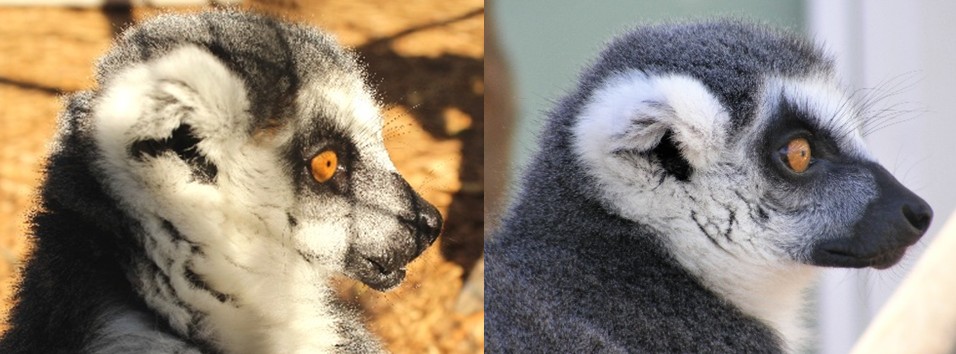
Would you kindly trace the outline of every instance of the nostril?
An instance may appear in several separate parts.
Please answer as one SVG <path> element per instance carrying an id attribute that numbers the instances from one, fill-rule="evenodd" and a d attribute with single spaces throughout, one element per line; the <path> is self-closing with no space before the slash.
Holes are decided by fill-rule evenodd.
<path id="1" fill-rule="evenodd" d="M 417 220 L 418 224 L 425 227 L 431 231 L 440 231 L 443 223 L 442 217 L 435 208 L 430 206 L 426 204 L 425 208 L 418 216 Z"/>
<path id="2" fill-rule="evenodd" d="M 419 223 L 426 226 L 430 229 L 434 230 L 440 228 L 441 224 L 441 217 L 436 214 L 425 213 L 419 216 Z"/>
<path id="3" fill-rule="evenodd" d="M 932 219 L 932 209 L 923 202 L 915 206 L 905 203 L 902 207 L 902 212 L 904 216 L 911 225 L 922 233 L 924 233 L 928 228 Z"/>

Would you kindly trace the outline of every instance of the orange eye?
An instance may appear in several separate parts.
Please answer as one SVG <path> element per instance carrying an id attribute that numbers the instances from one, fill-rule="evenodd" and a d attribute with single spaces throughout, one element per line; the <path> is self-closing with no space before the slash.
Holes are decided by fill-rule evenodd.
<path id="1" fill-rule="evenodd" d="M 812 159 L 811 150 L 809 143 L 805 138 L 797 138 L 790 140 L 787 146 L 780 150 L 781 157 L 788 167 L 793 171 L 797 173 L 802 173 L 806 171 L 810 165 Z"/>
<path id="2" fill-rule="evenodd" d="M 330 150 L 326 150 L 313 157 L 311 161 L 311 172 L 314 179 L 320 183 L 324 183 L 333 177 L 337 169 L 337 156 L 335 152 Z"/>

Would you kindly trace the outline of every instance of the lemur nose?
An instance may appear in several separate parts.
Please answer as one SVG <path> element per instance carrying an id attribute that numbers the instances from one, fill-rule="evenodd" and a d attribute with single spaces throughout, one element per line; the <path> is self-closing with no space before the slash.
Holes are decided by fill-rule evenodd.
<path id="1" fill-rule="evenodd" d="M 932 208 L 924 201 L 919 199 L 912 203 L 905 203 L 902 207 L 902 213 L 911 226 L 918 230 L 921 233 L 925 233 L 930 225 L 933 215 Z"/>
<path id="2" fill-rule="evenodd" d="M 440 232 L 443 224 L 443 220 L 437 209 L 431 206 L 432 205 L 427 205 L 426 209 L 419 216 L 419 224 L 426 226 L 430 230 L 435 231 L 436 235 Z"/>
<path id="3" fill-rule="evenodd" d="M 432 205 L 419 197 L 417 203 L 418 202 L 421 209 L 416 221 L 419 237 L 423 237 L 421 248 L 423 249 L 435 241 L 441 232 L 443 223 L 443 219 L 437 209 Z"/>

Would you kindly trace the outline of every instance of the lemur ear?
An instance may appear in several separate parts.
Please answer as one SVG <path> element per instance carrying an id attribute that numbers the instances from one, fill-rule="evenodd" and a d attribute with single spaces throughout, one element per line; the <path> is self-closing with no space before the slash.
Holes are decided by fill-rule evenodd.
<path id="1" fill-rule="evenodd" d="M 101 93 L 94 105 L 94 128 L 97 144 L 109 160 L 123 167 L 126 163 L 152 161 L 159 157 L 178 158 L 187 165 L 193 180 L 208 183 L 215 179 L 218 169 L 216 163 L 223 154 L 222 147 L 236 146 L 238 141 L 248 138 L 249 132 L 248 104 L 243 82 L 210 52 L 188 44 L 161 57 L 133 65 L 101 82 Z"/>
<path id="2" fill-rule="evenodd" d="M 650 76 L 640 71 L 631 71 L 609 80 L 593 93 L 592 97 L 582 110 L 575 128 L 575 136 L 578 152 L 586 158 L 596 158 L 626 151 L 652 154 L 660 159 L 664 167 L 679 175 L 687 168 L 706 169 L 717 160 L 719 152 L 725 149 L 729 117 L 715 96 L 698 80 L 679 75 Z"/>

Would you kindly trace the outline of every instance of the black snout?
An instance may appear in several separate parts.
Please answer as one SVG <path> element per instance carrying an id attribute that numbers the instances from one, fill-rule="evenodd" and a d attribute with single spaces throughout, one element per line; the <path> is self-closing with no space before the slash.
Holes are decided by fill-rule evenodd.
<path id="1" fill-rule="evenodd" d="M 400 218 L 401 222 L 412 231 L 416 246 L 411 259 L 419 255 L 436 240 L 440 233 L 443 225 L 443 220 L 437 209 L 419 196 L 414 194 L 415 215 L 407 218 Z"/>
<path id="2" fill-rule="evenodd" d="M 390 241 L 386 244 L 359 244 L 350 246 L 346 257 L 346 269 L 349 274 L 375 290 L 384 291 L 396 286 L 404 279 L 406 265 L 416 258 L 436 240 L 442 230 L 443 220 L 438 210 L 413 191 L 401 177 L 397 177 L 405 188 L 405 194 L 408 205 L 406 211 L 397 216 L 399 224 L 403 225 L 403 232 L 399 232 L 391 236 Z"/>
<path id="3" fill-rule="evenodd" d="M 918 203 L 910 204 L 905 204 L 901 207 L 903 216 L 904 216 L 913 228 L 920 231 L 921 235 L 929 228 L 933 214 L 931 207 L 921 199 L 917 197 Z"/>
<path id="4" fill-rule="evenodd" d="M 872 267 L 879 269 L 887 268 L 897 263 L 902 257 L 908 247 L 916 243 L 930 226 L 933 214 L 932 209 L 925 201 L 903 186 L 881 166 L 873 164 L 871 168 L 880 194 L 868 205 L 862 218 L 854 225 L 852 234 L 847 237 L 826 240 L 813 247 L 812 264 L 824 266 L 861 268 Z"/>

